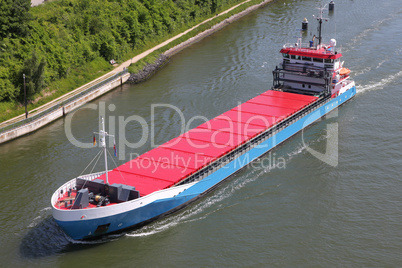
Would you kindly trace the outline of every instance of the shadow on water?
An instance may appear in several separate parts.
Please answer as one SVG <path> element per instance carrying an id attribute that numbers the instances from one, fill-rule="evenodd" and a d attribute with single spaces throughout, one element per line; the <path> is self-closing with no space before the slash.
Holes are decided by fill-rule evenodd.
<path id="1" fill-rule="evenodd" d="M 60 227 L 56 223 L 52 217 L 48 217 L 29 230 L 22 240 L 19 249 L 21 256 L 28 259 L 33 259 L 56 255 L 64 253 L 88 249 L 101 245 L 124 235 L 124 234 L 105 236 L 96 240 L 86 241 L 82 241 L 74 240 L 66 235 Z"/>

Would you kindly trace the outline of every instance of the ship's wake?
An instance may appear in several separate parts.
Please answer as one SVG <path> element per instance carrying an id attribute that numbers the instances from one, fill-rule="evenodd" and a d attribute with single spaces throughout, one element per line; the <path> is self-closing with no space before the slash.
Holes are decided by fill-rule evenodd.
<path id="1" fill-rule="evenodd" d="M 402 76 L 402 71 L 398 72 L 398 73 L 390 75 L 384 78 L 379 81 L 375 81 L 370 83 L 366 85 L 357 85 L 356 87 L 358 95 L 359 94 L 370 91 L 378 90 L 382 90 L 383 89 L 388 85 L 394 82 Z"/>
<path id="2" fill-rule="evenodd" d="M 125 234 L 109 235 L 103 236 L 96 240 L 84 241 L 74 240 L 65 234 L 61 228 L 57 224 L 50 214 L 51 208 L 47 207 L 39 211 L 39 215 L 34 218 L 28 227 L 28 231 L 22 239 L 19 249 L 21 256 L 25 258 L 34 259 L 49 256 L 90 248 L 116 239 Z"/>
<path id="3" fill-rule="evenodd" d="M 152 235 L 171 229 L 179 225 L 198 221 L 206 219 L 210 215 L 231 207 L 237 204 L 229 203 L 226 204 L 222 201 L 229 198 L 237 191 L 249 183 L 256 180 L 262 174 L 266 172 L 259 170 L 249 170 L 252 171 L 237 177 L 229 183 L 219 188 L 209 195 L 180 211 L 170 216 L 161 219 L 142 227 L 125 235 L 129 237 L 140 237 Z"/>
<path id="4" fill-rule="evenodd" d="M 367 37 L 373 33 L 381 31 L 382 28 L 386 26 L 389 22 L 394 20 L 396 17 L 400 15 L 400 11 L 398 9 L 397 11 L 391 14 L 387 17 L 375 22 L 366 29 L 361 32 L 354 37 L 346 44 L 344 50 L 343 48 L 343 53 L 346 53 L 357 47 L 362 44 Z"/>

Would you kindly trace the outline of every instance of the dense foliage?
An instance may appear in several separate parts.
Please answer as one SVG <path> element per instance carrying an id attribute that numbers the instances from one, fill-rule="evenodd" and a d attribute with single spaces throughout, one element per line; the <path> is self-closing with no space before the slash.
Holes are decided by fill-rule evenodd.
<path id="1" fill-rule="evenodd" d="M 112 59 L 119 60 L 129 59 L 128 55 L 141 51 L 148 46 L 160 41 L 168 36 L 200 21 L 233 4 L 240 0 L 56 0 L 37 7 L 30 8 L 30 0 L 0 0 L 0 102 L 20 100 L 21 93 L 23 89 L 22 74 L 25 72 L 31 95 L 39 91 L 53 81 L 67 77 L 80 66 L 101 61 L 107 62 Z"/>
<path id="2" fill-rule="evenodd" d="M 33 18 L 29 12 L 30 6 L 30 1 L 24 0 L 0 0 L 0 38 L 11 37 L 22 37 L 27 35 L 28 30 L 27 23 Z"/>

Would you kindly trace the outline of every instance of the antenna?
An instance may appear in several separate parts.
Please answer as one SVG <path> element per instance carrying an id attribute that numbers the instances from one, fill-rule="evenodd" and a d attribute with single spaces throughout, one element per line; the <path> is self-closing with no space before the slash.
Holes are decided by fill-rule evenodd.
<path id="1" fill-rule="evenodd" d="M 326 4 L 323 8 L 322 4 L 321 7 L 317 8 L 319 11 L 319 16 L 317 17 L 313 15 L 314 19 L 315 17 L 319 23 L 318 29 L 319 37 L 318 35 L 319 45 L 321 45 L 322 39 L 322 33 L 321 35 L 322 29 L 322 24 L 323 20 L 328 21 L 328 18 L 323 18 L 323 11 L 326 10 Z"/>

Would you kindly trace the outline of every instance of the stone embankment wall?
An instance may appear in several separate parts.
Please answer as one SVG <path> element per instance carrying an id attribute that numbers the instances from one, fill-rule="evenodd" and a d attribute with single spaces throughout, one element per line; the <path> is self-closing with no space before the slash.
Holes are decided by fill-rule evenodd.
<path id="1" fill-rule="evenodd" d="M 161 54 L 154 63 L 150 64 L 149 62 L 142 70 L 137 73 L 135 73 L 131 74 L 127 81 L 130 83 L 136 84 L 146 80 L 148 79 L 168 62 L 169 58 L 166 54 Z"/>
<path id="2" fill-rule="evenodd" d="M 127 73 L 113 80 L 86 94 L 81 97 L 69 102 L 65 105 L 61 106 L 53 111 L 44 115 L 33 121 L 18 127 L 11 129 L 0 134 L 0 143 L 2 143 L 16 138 L 34 131 L 59 118 L 74 110 L 92 100 L 121 85 L 126 82 L 130 75 Z"/>

